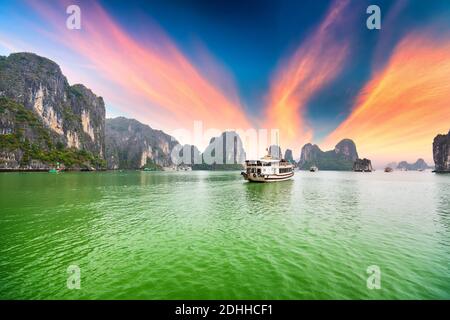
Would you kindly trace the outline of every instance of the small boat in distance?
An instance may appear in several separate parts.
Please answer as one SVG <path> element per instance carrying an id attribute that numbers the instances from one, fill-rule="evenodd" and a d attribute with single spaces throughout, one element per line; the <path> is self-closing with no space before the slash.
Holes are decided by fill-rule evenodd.
<path id="1" fill-rule="evenodd" d="M 252 182 L 267 182 L 284 181 L 289 179 L 293 177 L 294 173 L 294 165 L 288 161 L 284 159 L 275 159 L 270 156 L 271 155 L 267 155 L 259 160 L 245 160 L 245 171 L 241 172 L 241 174 L 245 180 Z"/>
<path id="2" fill-rule="evenodd" d="M 384 170 L 384 172 L 388 172 L 386 173 L 391 172 L 394 170 L 390 167 L 386 167 Z"/>
<path id="3" fill-rule="evenodd" d="M 316 166 L 312 166 L 312 168 L 311 166 L 309 170 L 310 172 L 314 172 L 318 171 L 318 168 Z"/>
<path id="4" fill-rule="evenodd" d="M 51 168 L 48 172 L 49 173 L 57 174 L 57 173 L 61 172 L 60 163 L 58 162 L 57 161 L 56 166 L 55 168 Z"/>

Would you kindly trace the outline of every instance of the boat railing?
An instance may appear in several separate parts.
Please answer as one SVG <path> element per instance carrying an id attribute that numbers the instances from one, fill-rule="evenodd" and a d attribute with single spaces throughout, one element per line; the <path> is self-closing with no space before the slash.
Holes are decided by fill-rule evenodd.
<path id="1" fill-rule="evenodd" d="M 268 162 L 269 163 L 259 162 L 247 162 L 244 164 L 248 167 L 267 167 L 272 166 L 272 163 Z M 284 167 L 292 166 L 292 164 L 288 162 L 277 162 L 277 166 Z"/>
<path id="2" fill-rule="evenodd" d="M 267 166 L 271 166 L 271 163 L 246 163 L 246 166 L 249 167 L 256 167 Z"/>

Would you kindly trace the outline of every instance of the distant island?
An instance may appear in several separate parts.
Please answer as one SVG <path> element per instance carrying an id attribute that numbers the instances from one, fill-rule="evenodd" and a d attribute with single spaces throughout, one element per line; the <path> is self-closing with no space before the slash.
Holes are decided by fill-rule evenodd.
<path id="1" fill-rule="evenodd" d="M 416 162 L 411 164 L 406 161 L 400 161 L 396 167 L 397 170 L 419 171 L 422 171 L 427 169 L 431 169 L 432 167 L 429 166 L 423 159 L 419 158 Z"/>
<path id="2" fill-rule="evenodd" d="M 291 163 L 296 164 L 296 163 L 293 157 L 293 153 L 291 149 L 286 149 L 284 156 L 284 159 L 290 162 Z"/>
<path id="3" fill-rule="evenodd" d="M 429 169 L 433 169 L 433 166 L 428 165 L 422 158 L 418 158 L 416 162 L 412 163 L 408 163 L 407 161 L 400 161 L 399 163 L 395 162 L 391 162 L 386 165 L 385 168 L 386 169 L 388 168 L 392 170 L 407 171 L 423 171 Z"/>
<path id="4" fill-rule="evenodd" d="M 359 158 L 355 143 L 349 139 L 344 139 L 338 143 L 333 150 L 326 151 L 322 151 L 317 145 L 309 143 L 303 146 L 298 165 L 299 169 L 304 170 L 308 170 L 314 166 L 321 170 L 352 171 L 355 161 Z"/>

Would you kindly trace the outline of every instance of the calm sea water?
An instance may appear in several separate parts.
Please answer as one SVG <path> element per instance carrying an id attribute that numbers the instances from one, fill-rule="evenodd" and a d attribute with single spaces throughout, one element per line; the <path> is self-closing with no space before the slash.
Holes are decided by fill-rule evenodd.
<path id="1" fill-rule="evenodd" d="M 64 173 L 57 175 L 42 173 L 12 173 L 0 175 L 0 299 L 226 299 L 384 299 L 450 299 L 450 175 L 436 175 L 429 172 L 360 173 L 326 172 L 296 172 L 295 180 L 270 184 L 253 184 L 242 181 L 238 172 L 107 172 L 103 173 Z M 377 265 L 381 271 L 381 290 L 369 290 L 366 285 L 367 267 Z M 78 265 L 81 271 L 81 290 L 67 289 L 68 265 Z"/>

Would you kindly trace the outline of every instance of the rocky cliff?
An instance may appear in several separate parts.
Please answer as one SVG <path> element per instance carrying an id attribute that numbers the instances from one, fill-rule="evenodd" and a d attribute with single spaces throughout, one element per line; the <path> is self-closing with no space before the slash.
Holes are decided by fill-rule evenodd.
<path id="1" fill-rule="evenodd" d="M 60 162 L 63 167 L 75 169 L 101 169 L 105 167 L 104 155 L 105 151 L 105 132 L 104 128 L 105 110 L 103 99 L 82 85 L 70 85 L 57 64 L 45 58 L 29 53 L 16 53 L 0 59 L 0 170 L 45 170 L 54 166 L 56 162 Z"/>
<path id="2" fill-rule="evenodd" d="M 319 168 L 319 170 L 334 170 L 351 171 L 353 168 L 353 164 L 358 157 L 356 146 L 352 140 L 348 139 L 344 139 L 335 146 L 334 150 L 326 151 L 322 151 L 317 145 L 313 145 L 310 143 L 304 145 L 301 151 L 300 160 L 298 165 L 301 170 L 308 170 L 311 166 L 315 166 Z"/>
<path id="3" fill-rule="evenodd" d="M 433 157 L 435 164 L 435 172 L 445 172 L 450 173 L 450 132 L 446 135 L 437 135 L 433 142 Z"/>
<path id="4" fill-rule="evenodd" d="M 335 147 L 334 152 L 338 155 L 342 157 L 342 158 L 353 162 L 357 160 L 358 159 L 358 155 L 355 143 L 352 140 L 348 139 L 342 139 Z"/>
<path id="5" fill-rule="evenodd" d="M 317 145 L 309 143 L 306 143 L 302 148 L 299 163 L 299 168 L 310 169 L 306 167 L 309 165 L 307 164 L 311 163 L 311 166 L 316 164 L 313 163 L 317 161 L 318 161 L 319 157 L 323 154 L 323 152 Z"/>
<path id="6" fill-rule="evenodd" d="M 173 165 L 171 154 L 173 148 L 180 144 L 173 137 L 159 130 L 155 130 L 147 125 L 143 124 L 136 120 L 122 117 L 118 117 L 113 119 L 106 119 L 106 156 L 108 169 L 138 169 L 145 168 L 160 169 Z"/>
<path id="7" fill-rule="evenodd" d="M 194 165 L 193 170 L 227 170 L 242 169 L 246 158 L 246 154 L 240 137 L 235 131 L 227 131 L 222 133 L 219 137 L 213 137 L 205 150 L 202 154 L 202 164 Z"/>
<path id="8" fill-rule="evenodd" d="M 293 156 L 293 154 L 291 149 L 286 149 L 284 157 L 284 159 L 290 162 L 291 163 L 295 163 Z"/>

